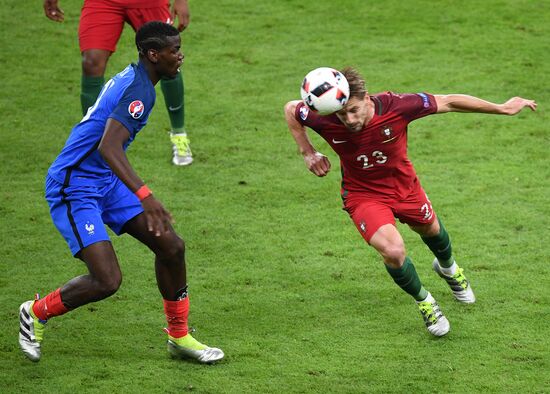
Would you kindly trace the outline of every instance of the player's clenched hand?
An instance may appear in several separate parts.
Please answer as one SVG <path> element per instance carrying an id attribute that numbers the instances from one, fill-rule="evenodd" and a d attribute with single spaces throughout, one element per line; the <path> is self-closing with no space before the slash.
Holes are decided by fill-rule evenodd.
<path id="1" fill-rule="evenodd" d="M 187 0 L 174 0 L 172 7 L 172 20 L 175 21 L 177 16 L 178 23 L 177 21 L 177 27 L 180 32 L 184 30 L 189 24 L 190 18 L 190 14 Z"/>
<path id="2" fill-rule="evenodd" d="M 64 19 L 64 14 L 63 10 L 59 8 L 58 4 L 58 0 L 44 0 L 43 5 L 44 11 L 46 16 L 50 19 L 58 22 L 62 22 Z"/>
<path id="3" fill-rule="evenodd" d="M 330 170 L 331 166 L 330 162 L 326 156 L 318 152 L 313 153 L 304 155 L 304 160 L 308 169 L 316 175 L 320 177 L 327 175 Z"/>
<path id="4" fill-rule="evenodd" d="M 164 233 L 170 231 L 173 220 L 171 215 L 163 206 L 159 201 L 155 199 L 152 194 L 141 201 L 144 212 L 146 219 L 148 231 L 153 232 L 156 236 L 160 236 Z"/>
<path id="5" fill-rule="evenodd" d="M 502 105 L 504 114 L 509 115 L 514 115 L 520 112 L 523 108 L 528 107 L 533 111 L 535 111 L 537 107 L 537 103 L 533 100 L 530 100 L 519 97 L 513 97 L 503 104 Z"/>

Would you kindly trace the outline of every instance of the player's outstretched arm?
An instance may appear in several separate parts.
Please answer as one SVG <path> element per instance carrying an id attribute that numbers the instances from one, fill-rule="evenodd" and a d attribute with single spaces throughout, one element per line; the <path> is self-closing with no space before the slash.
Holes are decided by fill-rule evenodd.
<path id="1" fill-rule="evenodd" d="M 184 30 L 189 24 L 190 20 L 190 13 L 188 4 L 188 0 L 174 0 L 171 11 L 172 13 L 172 20 L 175 21 L 177 17 L 177 28 L 180 32 Z"/>
<path id="2" fill-rule="evenodd" d="M 44 0 L 43 5 L 44 11 L 46 16 L 50 19 L 54 21 L 61 22 L 64 20 L 64 14 L 63 10 L 59 8 L 58 1 L 59 0 Z"/>
<path id="3" fill-rule="evenodd" d="M 460 94 L 450 94 L 448 95 L 435 95 L 437 106 L 437 113 L 456 112 L 469 112 L 495 114 L 506 115 L 514 115 L 518 113 L 523 109 L 527 107 L 534 111 L 537 109 L 537 103 L 533 100 L 526 99 L 519 97 L 514 97 L 501 104 L 497 104 L 472 96 Z"/>
<path id="4" fill-rule="evenodd" d="M 304 161 L 308 169 L 316 175 L 320 177 L 327 175 L 330 170 L 331 164 L 327 157 L 316 150 L 309 139 L 305 127 L 296 120 L 295 115 L 296 106 L 301 102 L 297 100 L 286 103 L 284 108 L 286 121 L 289 129 L 304 159 Z"/>
<path id="5" fill-rule="evenodd" d="M 109 118 L 107 122 L 103 136 L 98 148 L 100 154 L 120 180 L 134 193 L 145 184 L 135 172 L 130 164 L 124 151 L 123 146 L 130 137 L 130 133 L 127 128 L 115 119 Z M 153 195 L 150 195 L 141 201 L 147 222 L 148 230 L 158 236 L 170 230 L 170 225 L 173 221 L 169 212 L 165 210 L 161 203 L 155 199 Z"/>

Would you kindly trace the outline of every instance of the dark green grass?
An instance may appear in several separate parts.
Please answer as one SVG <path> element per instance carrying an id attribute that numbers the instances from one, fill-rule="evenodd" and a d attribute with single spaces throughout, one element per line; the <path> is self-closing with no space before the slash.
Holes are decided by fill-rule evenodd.
<path id="1" fill-rule="evenodd" d="M 2 125 L 0 129 L 0 240 L 0 392 L 9 392 L 257 392 L 538 392 L 550 392 L 548 311 L 549 209 L 548 115 L 550 58 L 550 8 L 547 1 L 428 2 L 314 1 L 191 1 L 192 21 L 184 39 L 187 123 L 196 160 L 190 168 L 174 168 L 170 163 L 168 124 L 159 88 L 157 108 L 129 151 L 132 164 L 176 218 L 176 230 L 186 239 L 191 301 L 191 322 L 199 339 L 224 349 L 228 358 L 214 367 L 170 360 L 164 348 L 162 302 L 155 284 L 152 258 L 147 249 L 127 237 L 113 239 L 125 278 L 117 295 L 48 322 L 41 363 L 32 365 L 19 352 L 17 306 L 37 292 L 48 293 L 85 269 L 73 258 L 51 222 L 43 195 L 44 174 L 80 116 L 79 91 L 80 67 L 76 32 L 81 1 L 62 1 L 67 20 L 61 26 L 45 19 L 40 3 L 1 1 L 2 26 L 0 63 Z M 472 281 L 479 302 L 472 306 L 459 305 L 439 278 L 431 270 L 431 255 L 415 234 L 400 225 L 409 252 L 426 287 L 435 295 L 453 325 L 448 337 L 434 340 L 426 331 L 411 299 L 392 283 L 375 252 L 365 244 L 340 206 L 338 159 L 314 134 L 311 139 L 333 162 L 333 172 L 321 180 L 308 173 L 285 126 L 281 106 L 298 96 L 300 80 L 309 70 L 319 66 L 341 67 L 350 64 L 365 74 L 370 91 L 466 93 L 501 102 L 517 94 L 539 101 L 539 111 L 511 118 L 466 114 L 433 116 L 410 125 L 409 152 L 425 188 L 451 234 L 457 257 Z M 128 26 L 107 71 L 110 76 L 136 58 Z"/>

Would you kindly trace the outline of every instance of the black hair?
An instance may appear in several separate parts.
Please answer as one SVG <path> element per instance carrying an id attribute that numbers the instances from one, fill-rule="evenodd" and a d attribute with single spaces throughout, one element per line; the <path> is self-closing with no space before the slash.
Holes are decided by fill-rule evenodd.
<path id="1" fill-rule="evenodd" d="M 154 21 L 146 23 L 137 31 L 135 39 L 136 46 L 140 55 L 144 56 L 150 49 L 161 50 L 169 45 L 167 37 L 178 36 L 179 32 L 173 25 L 162 22 Z"/>

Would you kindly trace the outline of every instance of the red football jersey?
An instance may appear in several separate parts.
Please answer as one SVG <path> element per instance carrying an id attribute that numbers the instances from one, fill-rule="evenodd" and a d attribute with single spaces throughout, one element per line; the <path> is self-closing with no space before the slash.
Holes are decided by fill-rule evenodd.
<path id="1" fill-rule="evenodd" d="M 303 103 L 299 103 L 296 108 L 295 117 L 301 124 L 314 130 L 327 141 L 340 158 L 342 174 L 342 193 L 344 198 L 348 192 L 361 192 L 399 198 L 407 196 L 412 189 L 417 177 L 413 166 L 407 156 L 407 125 L 414 120 L 435 113 L 438 109 L 433 95 L 425 93 L 411 94 L 397 94 L 390 92 L 370 96 L 375 106 L 374 117 L 366 124 L 361 132 L 351 133 L 339 120 L 335 114 L 322 116 L 311 110 Z"/>
<path id="2" fill-rule="evenodd" d="M 126 8 L 143 8 L 170 7 L 170 0 L 85 0 L 84 5 L 88 4 L 99 3 L 106 3 L 112 6 Z"/>

